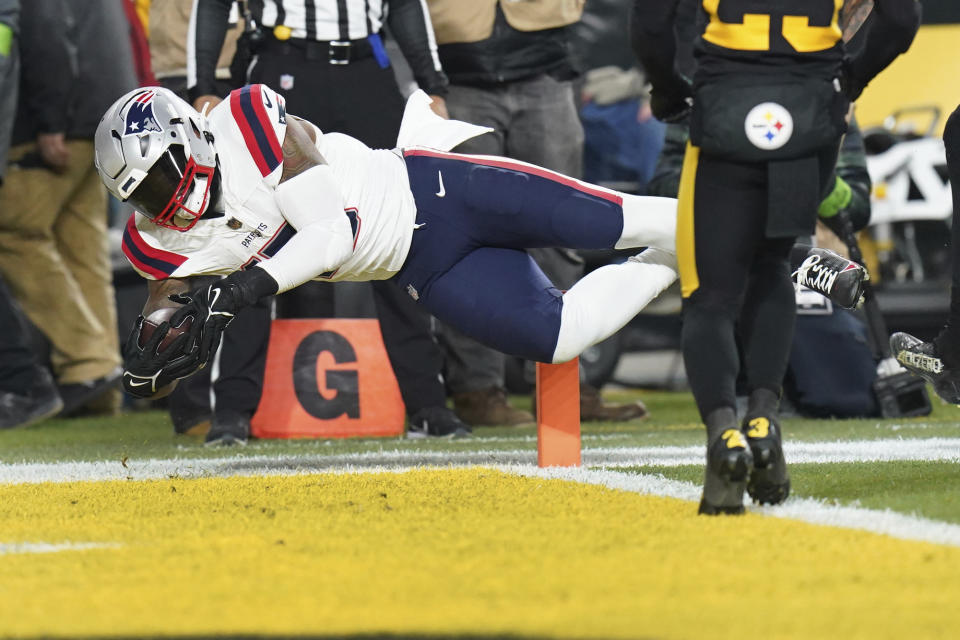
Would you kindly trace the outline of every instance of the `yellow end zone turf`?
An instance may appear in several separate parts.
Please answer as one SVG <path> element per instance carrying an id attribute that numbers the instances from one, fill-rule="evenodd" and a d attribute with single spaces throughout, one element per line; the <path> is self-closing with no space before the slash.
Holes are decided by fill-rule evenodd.
<path id="1" fill-rule="evenodd" d="M 7 553 L 0 556 L 0 636 L 64 636 L 254 634 L 336 635 L 357 633 L 515 635 L 565 637 L 862 638 L 948 636 L 960 627 L 960 549 L 747 514 L 740 518 L 698 518 L 695 504 L 562 481 L 527 478 L 476 468 L 419 470 L 391 473 L 0 486 L 0 547 L 14 543 L 114 543 L 117 547 L 52 553 Z"/>

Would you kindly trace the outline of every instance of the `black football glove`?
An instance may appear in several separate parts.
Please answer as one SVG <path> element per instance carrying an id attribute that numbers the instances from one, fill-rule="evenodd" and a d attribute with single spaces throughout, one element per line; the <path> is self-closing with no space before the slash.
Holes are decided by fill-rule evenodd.
<path id="1" fill-rule="evenodd" d="M 200 360 L 206 364 L 218 348 L 224 330 L 242 308 L 254 304 L 262 297 L 276 293 L 278 289 L 278 283 L 260 267 L 253 267 L 244 271 L 238 271 L 210 285 L 198 288 L 186 294 L 176 294 L 169 296 L 170 300 L 183 305 L 170 319 L 172 326 L 178 326 L 188 316 L 192 316 L 194 320 L 190 329 L 190 334 L 197 342 Z"/>
<path id="2" fill-rule="evenodd" d="M 225 279 L 214 284 L 199 288 L 184 294 L 176 294 L 169 296 L 170 300 L 183 305 L 171 318 L 170 322 L 177 325 L 188 316 L 193 316 L 193 322 L 189 333 L 197 342 L 198 356 L 203 364 L 207 363 L 219 345 L 223 331 L 243 305 L 237 287 L 226 283 Z"/>
<path id="3" fill-rule="evenodd" d="M 652 113 L 657 120 L 669 124 L 682 122 L 688 117 L 693 105 L 693 95 L 692 86 L 689 80 L 683 76 L 677 75 L 670 84 L 662 88 L 655 86 L 651 89 L 650 105 Z"/>
<path id="4" fill-rule="evenodd" d="M 164 322 L 158 326 L 148 341 L 141 348 L 139 340 L 144 318 L 140 316 L 128 336 L 124 349 L 124 372 L 122 380 L 124 390 L 134 396 L 146 398 L 152 397 L 160 390 L 176 380 L 193 374 L 204 365 L 199 358 L 199 350 L 190 332 L 179 335 L 163 352 L 158 352 L 158 347 L 171 326 L 171 322 Z"/>

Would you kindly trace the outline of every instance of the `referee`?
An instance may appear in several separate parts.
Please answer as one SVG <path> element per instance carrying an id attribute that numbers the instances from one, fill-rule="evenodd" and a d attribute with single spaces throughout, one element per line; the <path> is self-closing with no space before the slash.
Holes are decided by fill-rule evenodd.
<path id="1" fill-rule="evenodd" d="M 263 83 L 285 96 L 288 111 L 306 118 L 325 131 L 334 131 L 355 137 L 373 148 L 393 148 L 405 105 L 383 44 L 382 31 L 385 21 L 411 67 L 418 86 L 434 98 L 434 109 L 446 116 L 444 101 L 448 82 L 440 67 L 432 26 L 420 0 L 250 0 L 249 10 L 258 30 L 253 38 L 254 55 L 246 77 L 248 83 Z M 191 42 L 188 46 L 188 88 L 191 99 L 198 108 L 206 101 L 220 102 L 215 93 L 215 67 L 227 27 L 230 8 L 234 0 L 195 0 Z"/>
<path id="2" fill-rule="evenodd" d="M 399 46 L 420 88 L 432 97 L 434 111 L 447 118 L 445 100 L 448 82 L 439 62 L 432 26 L 422 0 L 249 0 L 248 9 L 254 28 L 248 27 L 247 41 L 252 44 L 246 82 L 265 84 L 285 96 L 287 110 L 316 124 L 322 131 L 348 134 L 373 148 L 394 148 L 405 105 L 383 44 L 383 30 L 386 25 Z M 389 281 L 371 282 L 385 345 L 400 387 L 412 431 L 420 431 L 422 435 L 442 436 L 470 431 L 446 406 L 446 392 L 440 375 L 443 359 L 431 331 L 432 318 Z M 188 45 L 188 91 L 195 108 L 201 109 L 204 103 L 217 104 L 215 69 L 234 0 L 195 0 Z M 312 284 L 314 297 L 303 311 L 291 309 L 303 300 L 281 300 L 280 310 L 289 316 L 329 315 L 333 305 L 317 299 L 317 293 L 330 295 L 330 285 Z"/>

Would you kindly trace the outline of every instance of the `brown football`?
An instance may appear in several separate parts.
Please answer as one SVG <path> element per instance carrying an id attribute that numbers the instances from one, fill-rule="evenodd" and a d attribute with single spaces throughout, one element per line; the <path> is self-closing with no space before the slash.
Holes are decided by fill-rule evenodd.
<path id="1" fill-rule="evenodd" d="M 164 307 L 153 312 L 145 318 L 141 328 L 138 343 L 141 348 L 147 343 L 161 324 L 168 321 L 180 307 Z M 184 333 L 188 332 L 193 320 L 192 316 L 187 316 L 182 322 L 179 327 L 170 327 L 158 346 L 158 353 L 167 349 L 175 339 Z"/>

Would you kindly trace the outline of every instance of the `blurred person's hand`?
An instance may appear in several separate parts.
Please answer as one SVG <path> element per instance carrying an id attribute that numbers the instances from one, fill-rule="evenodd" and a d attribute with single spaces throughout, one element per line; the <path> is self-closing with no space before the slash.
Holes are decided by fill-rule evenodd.
<path id="1" fill-rule="evenodd" d="M 63 173 L 68 169 L 70 158 L 70 150 L 66 145 L 64 133 L 49 133 L 47 134 L 38 134 L 37 139 L 37 144 L 39 153 L 46 167 L 57 173 Z"/>
<path id="2" fill-rule="evenodd" d="M 646 122 L 653 117 L 653 113 L 649 101 L 643 100 L 638 108 L 637 117 L 637 122 L 642 123 Z"/>
<path id="3" fill-rule="evenodd" d="M 192 106 L 199 112 L 203 113 L 203 109 L 205 104 L 209 103 L 208 110 L 217 106 L 223 100 L 219 97 L 211 94 L 205 94 L 207 95 L 202 95 L 195 99 Z"/>
<path id="4" fill-rule="evenodd" d="M 430 97 L 432 101 L 430 105 L 431 109 L 438 115 L 445 119 L 449 119 L 449 115 L 444 97 L 436 95 L 431 95 Z"/>

